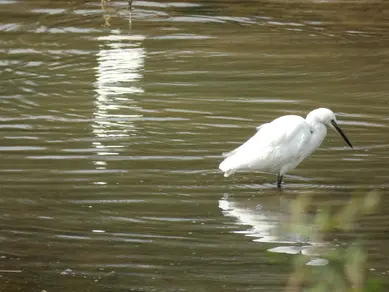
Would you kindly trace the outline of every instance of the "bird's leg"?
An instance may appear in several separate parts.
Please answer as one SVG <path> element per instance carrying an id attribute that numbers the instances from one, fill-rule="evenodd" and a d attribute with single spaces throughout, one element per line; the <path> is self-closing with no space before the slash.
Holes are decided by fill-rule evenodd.
<path id="1" fill-rule="evenodd" d="M 283 175 L 278 174 L 277 183 L 277 187 L 280 188 L 281 188 L 281 184 L 283 177 Z"/>

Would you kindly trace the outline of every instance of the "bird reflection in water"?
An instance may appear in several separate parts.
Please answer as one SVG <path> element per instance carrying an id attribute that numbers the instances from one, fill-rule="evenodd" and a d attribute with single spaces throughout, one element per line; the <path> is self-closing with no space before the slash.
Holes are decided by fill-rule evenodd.
<path id="1" fill-rule="evenodd" d="M 294 200 L 272 193 L 265 196 L 257 197 L 254 196 L 247 199 L 233 199 L 231 195 L 225 194 L 219 201 L 219 206 L 224 216 L 234 218 L 237 225 L 247 226 L 247 228 L 239 231 L 234 231 L 234 233 L 241 234 L 252 237 L 254 242 L 271 243 L 275 246 L 267 250 L 270 252 L 278 253 L 295 254 L 301 253 L 310 257 L 309 265 L 325 265 L 327 260 L 319 258 L 314 251 L 314 247 L 321 245 L 323 243 L 316 242 L 308 236 L 304 236 L 295 232 L 283 228 L 290 222 L 292 215 L 290 211 L 290 206 Z M 315 218 L 310 214 L 305 214 L 309 220 L 310 217 Z"/>

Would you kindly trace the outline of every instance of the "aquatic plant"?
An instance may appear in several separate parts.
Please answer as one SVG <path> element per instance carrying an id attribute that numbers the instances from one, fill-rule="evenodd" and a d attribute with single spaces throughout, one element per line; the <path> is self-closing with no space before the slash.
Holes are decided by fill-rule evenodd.
<path id="1" fill-rule="evenodd" d="M 368 276 L 366 267 L 368 256 L 366 251 L 363 247 L 363 242 L 356 237 L 350 242 L 343 244 L 334 244 L 326 239 L 331 237 L 331 234 L 337 231 L 348 232 L 355 231 L 356 224 L 361 217 L 375 211 L 380 201 L 380 193 L 373 191 L 365 195 L 356 194 L 342 207 L 336 211 L 332 211 L 328 206 L 315 211 L 314 218 L 307 219 L 306 212 L 310 207 L 311 196 L 300 196 L 291 204 L 292 219 L 287 228 L 291 231 L 307 236 L 315 243 L 312 247 L 312 254 L 321 259 L 320 265 L 309 265 L 311 258 L 306 255 L 299 254 L 293 260 L 294 269 L 288 280 L 285 291 L 290 292 L 298 292 L 302 291 L 319 292 L 335 291 L 344 292 L 376 292 L 383 291 L 383 284 L 381 279 L 373 278 Z"/>

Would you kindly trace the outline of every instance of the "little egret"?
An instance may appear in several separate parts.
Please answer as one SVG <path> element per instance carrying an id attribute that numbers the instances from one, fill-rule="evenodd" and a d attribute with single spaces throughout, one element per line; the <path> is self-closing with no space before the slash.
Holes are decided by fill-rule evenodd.
<path id="1" fill-rule="evenodd" d="M 337 131 L 348 145 L 353 148 L 352 144 L 338 125 L 335 115 L 331 110 L 324 108 L 319 108 L 310 112 L 305 119 L 296 115 L 287 115 L 278 118 L 269 123 L 265 123 L 258 127 L 256 134 L 242 145 L 228 153 L 222 155 L 227 158 L 219 165 L 219 169 L 224 172 L 224 176 L 227 177 L 239 170 L 254 170 L 258 171 L 278 174 L 277 182 L 277 186 L 280 187 L 284 174 L 295 168 L 307 157 L 320 146 L 327 133 L 326 125 Z"/>

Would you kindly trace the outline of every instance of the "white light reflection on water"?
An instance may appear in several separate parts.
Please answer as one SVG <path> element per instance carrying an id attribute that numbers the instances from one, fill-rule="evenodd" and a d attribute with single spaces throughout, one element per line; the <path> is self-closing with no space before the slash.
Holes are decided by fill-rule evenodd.
<path id="1" fill-rule="evenodd" d="M 101 159 L 94 161 L 95 168 L 100 170 L 107 168 L 107 160 L 103 158 L 104 156 L 119 155 L 120 151 L 124 146 L 120 144 L 120 140 L 126 137 L 132 136 L 136 134 L 136 125 L 133 123 L 143 115 L 139 114 L 141 109 L 133 98 L 135 94 L 143 93 L 143 89 L 139 86 L 139 82 L 143 77 L 142 71 L 144 67 L 145 50 L 142 46 L 143 44 L 144 36 L 138 35 L 121 35 L 113 32 L 111 35 L 99 37 L 100 45 L 100 49 L 97 54 L 97 60 L 95 90 L 96 94 L 95 98 L 94 119 L 92 126 L 96 139 L 93 143 L 93 146 L 96 150 L 97 155 L 102 156 Z M 94 184 L 105 184 L 107 183 L 99 181 Z"/>

